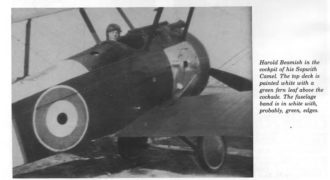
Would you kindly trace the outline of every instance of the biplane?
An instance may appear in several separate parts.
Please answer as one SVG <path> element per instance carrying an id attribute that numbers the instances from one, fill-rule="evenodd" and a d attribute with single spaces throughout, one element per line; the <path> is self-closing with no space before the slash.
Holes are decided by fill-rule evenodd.
<path id="1" fill-rule="evenodd" d="M 132 159 L 138 155 L 140 151 L 147 147 L 147 139 L 151 137 L 178 137 L 193 149 L 202 168 L 210 172 L 217 172 L 224 163 L 226 148 L 222 136 L 252 137 L 252 82 L 240 76 L 211 67 L 207 51 L 201 42 L 188 31 L 193 16 L 194 8 L 190 7 L 186 20 L 169 23 L 167 21 L 159 22 L 164 8 L 156 8 L 154 20 L 151 25 L 135 28 L 121 8 L 116 8 L 131 29 L 116 41 L 102 41 L 96 32 L 84 8 L 77 9 L 80 13 L 95 43 L 93 47 L 65 59 L 37 74 L 29 75 L 29 54 L 32 19 L 54 13 L 54 9 L 20 17 L 13 18 L 12 23 L 26 21 L 26 28 L 24 62 L 24 73 L 22 77 L 16 79 L 12 85 L 12 106 L 13 124 L 26 163 L 62 152 L 68 152 L 78 149 L 86 142 L 108 135 L 118 138 L 117 142 L 119 153 L 123 158 Z M 210 76 L 236 90 L 235 92 L 220 92 L 210 95 L 199 95 L 207 85 Z"/>

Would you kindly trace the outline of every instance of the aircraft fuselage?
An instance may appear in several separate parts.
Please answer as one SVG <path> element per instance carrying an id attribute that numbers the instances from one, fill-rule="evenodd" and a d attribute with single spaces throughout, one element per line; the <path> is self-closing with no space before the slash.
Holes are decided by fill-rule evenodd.
<path id="1" fill-rule="evenodd" d="M 208 79 L 209 59 L 203 46 L 196 38 L 189 34 L 186 40 L 181 40 L 164 29 L 160 29 L 147 50 L 129 47 L 130 43 L 136 43 L 139 39 L 125 41 L 125 37 L 138 34 L 134 32 L 129 33 L 118 42 L 105 41 L 85 51 L 60 62 L 56 65 L 34 76 L 30 76 L 13 84 L 13 117 L 16 130 L 19 134 L 24 152 L 28 162 L 42 158 L 58 152 L 68 151 L 75 148 L 84 141 L 97 138 L 114 133 L 121 129 L 152 108 L 167 101 L 183 96 L 199 94 L 205 87 Z M 143 29 L 139 29 L 139 33 L 143 33 Z"/>

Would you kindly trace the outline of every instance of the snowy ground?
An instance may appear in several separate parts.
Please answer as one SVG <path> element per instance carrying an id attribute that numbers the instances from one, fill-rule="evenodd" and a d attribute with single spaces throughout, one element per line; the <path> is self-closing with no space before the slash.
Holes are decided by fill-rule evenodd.
<path id="1" fill-rule="evenodd" d="M 214 177 L 253 177 L 252 140 L 248 139 L 230 138 L 225 138 L 228 145 L 226 161 L 222 169 L 217 174 L 210 174 L 201 169 L 195 159 L 192 152 L 181 150 L 173 150 L 162 147 L 151 147 L 143 153 L 140 159 L 136 162 L 132 162 L 122 159 L 116 152 L 115 143 L 109 139 L 104 140 L 84 153 L 76 155 L 67 153 L 58 154 L 39 161 L 14 168 L 14 177 L 24 178 L 25 177 L 31 178 L 48 177 L 46 178 L 69 177 L 77 178 L 84 177 L 159 177 L 189 177 L 193 176 Z"/>

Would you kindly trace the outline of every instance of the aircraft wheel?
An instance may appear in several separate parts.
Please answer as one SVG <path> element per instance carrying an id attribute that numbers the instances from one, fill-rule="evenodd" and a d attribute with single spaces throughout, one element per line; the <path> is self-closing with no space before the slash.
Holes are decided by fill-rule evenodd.
<path id="1" fill-rule="evenodd" d="M 207 171 L 213 173 L 217 172 L 222 166 L 224 162 L 226 153 L 226 147 L 223 138 L 219 136 L 207 136 L 203 137 L 198 137 L 197 140 L 197 148 L 196 146 L 197 159 L 202 168 Z"/>
<path id="2" fill-rule="evenodd" d="M 148 148 L 149 146 L 148 142 L 147 144 L 148 138 L 146 137 L 134 137 L 130 138 L 126 137 L 121 137 L 123 138 L 118 138 L 117 144 L 118 146 L 118 152 L 121 156 L 123 158 L 129 160 L 136 160 L 140 157 L 144 150 Z"/>

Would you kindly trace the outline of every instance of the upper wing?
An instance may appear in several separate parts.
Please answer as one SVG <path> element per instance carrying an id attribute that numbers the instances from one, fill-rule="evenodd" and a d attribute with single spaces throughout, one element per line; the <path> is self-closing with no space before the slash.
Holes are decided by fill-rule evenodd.
<path id="1" fill-rule="evenodd" d="M 12 23 L 15 23 L 20 22 L 26 20 L 49 15 L 61 12 L 63 11 L 72 10 L 72 8 L 13 8 L 12 11 Z"/>
<path id="2" fill-rule="evenodd" d="M 118 136 L 123 137 L 137 137 L 142 136 L 153 137 L 188 136 L 203 136 L 212 135 L 237 136 L 252 137 L 253 133 L 252 126 L 252 92 L 235 92 L 231 91 L 213 95 L 209 95 L 188 97 L 184 97 L 176 101 L 172 104 L 168 104 L 153 108 L 151 111 L 143 115 L 131 124 L 115 134 Z"/>

